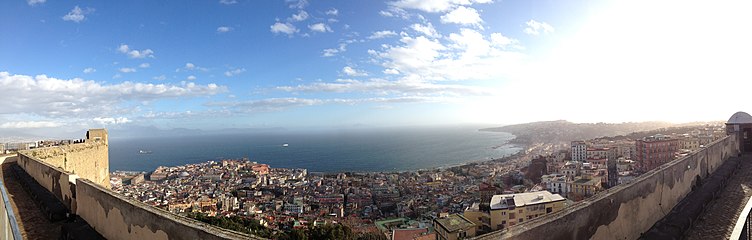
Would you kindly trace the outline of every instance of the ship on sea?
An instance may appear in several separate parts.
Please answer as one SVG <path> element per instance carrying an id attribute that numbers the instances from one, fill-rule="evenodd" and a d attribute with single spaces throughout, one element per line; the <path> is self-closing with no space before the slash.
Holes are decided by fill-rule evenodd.
<path id="1" fill-rule="evenodd" d="M 282 147 L 287 147 L 290 145 L 288 143 L 284 143 L 283 145 L 282 143 Z"/>
<path id="2" fill-rule="evenodd" d="M 147 150 L 139 150 L 139 154 L 151 154 L 152 152 L 153 151 Z"/>

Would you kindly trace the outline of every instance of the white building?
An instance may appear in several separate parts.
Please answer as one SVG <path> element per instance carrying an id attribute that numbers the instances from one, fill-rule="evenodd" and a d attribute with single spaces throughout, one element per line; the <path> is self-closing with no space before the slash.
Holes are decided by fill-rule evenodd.
<path id="1" fill-rule="evenodd" d="M 583 161 L 587 159 L 587 143 L 583 141 L 572 141 L 571 144 L 571 157 L 573 161 Z"/>

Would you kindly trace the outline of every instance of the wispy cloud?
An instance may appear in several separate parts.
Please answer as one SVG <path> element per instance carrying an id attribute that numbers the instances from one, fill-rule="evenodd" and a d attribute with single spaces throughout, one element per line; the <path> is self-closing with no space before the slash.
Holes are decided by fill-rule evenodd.
<path id="1" fill-rule="evenodd" d="M 91 13 L 95 11 L 95 9 L 93 8 L 89 8 L 83 9 L 78 6 L 75 6 L 72 10 L 61 18 L 65 21 L 70 21 L 78 23 L 85 20 L 86 19 L 86 15 Z"/>
<path id="2" fill-rule="evenodd" d="M 328 15 L 337 16 L 339 13 L 338 9 L 334 8 L 331 9 L 326 11 L 325 14 Z"/>
<path id="3" fill-rule="evenodd" d="M 150 66 L 150 64 L 148 63 L 141 63 L 139 66 L 139 68 L 149 68 Z"/>
<path id="4" fill-rule="evenodd" d="M 219 3 L 221 4 L 228 5 L 232 5 L 238 3 L 238 1 L 236 0 L 220 0 Z"/>
<path id="5" fill-rule="evenodd" d="M 96 72 L 96 69 L 94 68 L 88 67 L 90 68 L 85 68 L 83 71 L 83 73 L 89 74 L 87 73 L 92 73 Z"/>
<path id="6" fill-rule="evenodd" d="M 216 29 L 216 31 L 219 33 L 224 33 L 232 31 L 234 29 L 231 27 L 225 26 L 221 26 Z"/>
<path id="7" fill-rule="evenodd" d="M 120 67 L 119 72 L 126 73 L 131 73 L 136 72 L 136 69 L 134 68 L 129 68 L 123 67 L 125 68 L 121 68 Z"/>
<path id="8" fill-rule="evenodd" d="M 317 24 L 309 25 L 308 24 L 308 28 L 312 31 L 317 32 L 332 32 L 332 30 L 327 24 L 323 23 L 315 23 Z"/>
<path id="9" fill-rule="evenodd" d="M 291 35 L 299 31 L 295 26 L 289 23 L 276 22 L 276 23 L 270 26 L 270 31 L 277 34 L 279 33 L 283 33 L 289 35 Z"/>
<path id="10" fill-rule="evenodd" d="M 384 31 L 379 31 L 373 32 L 371 36 L 367 37 L 369 39 L 379 39 L 388 37 L 395 36 L 398 34 L 393 31 L 383 30 Z"/>
<path id="11" fill-rule="evenodd" d="M 345 66 L 342 70 L 342 73 L 346 74 L 348 76 L 367 76 L 369 75 L 365 72 L 358 70 L 355 69 L 349 66 Z"/>
<path id="12" fill-rule="evenodd" d="M 27 0 L 27 4 L 30 6 L 34 6 L 45 3 L 47 1 L 45 0 Z"/>
<path id="13" fill-rule="evenodd" d="M 527 27 L 524 30 L 525 33 L 530 35 L 534 35 L 536 36 L 541 34 L 549 34 L 554 32 L 555 30 L 552 26 L 545 22 L 539 22 L 531 19 L 527 22 L 526 23 Z"/>
<path id="14" fill-rule="evenodd" d="M 238 68 L 230 70 L 224 72 L 224 75 L 228 77 L 230 77 L 238 75 L 246 71 L 246 69 L 244 68 Z"/>
<path id="15" fill-rule="evenodd" d="M 154 51 L 150 49 L 139 50 L 131 49 L 128 45 L 124 44 L 121 44 L 118 48 L 117 50 L 122 53 L 127 55 L 128 57 L 133 58 L 144 58 L 148 57 L 153 58 L 154 56 Z"/>
<path id="16" fill-rule="evenodd" d="M 306 11 L 302 10 L 300 10 L 297 14 L 293 14 L 290 20 L 295 21 L 303 21 L 307 19 L 308 19 L 309 15 Z"/>
<path id="17" fill-rule="evenodd" d="M 0 124 L 0 128 L 5 129 L 18 129 L 39 128 L 49 128 L 58 127 L 62 125 L 62 123 L 55 122 L 49 121 L 19 121 L 17 122 L 8 122 Z"/>
<path id="18" fill-rule="evenodd" d="M 123 124 L 132 122 L 133 121 L 125 117 L 116 117 L 118 118 L 110 117 L 98 117 L 91 120 L 101 125 Z"/>
<path id="19" fill-rule="evenodd" d="M 399 0 L 388 3 L 392 6 L 403 9 L 414 9 L 432 13 L 441 12 L 446 12 L 450 10 L 454 9 L 458 6 L 466 5 L 471 5 L 477 3 L 482 4 L 487 3 L 491 3 L 493 0 L 433 0 L 429 1 L 419 0 Z"/>

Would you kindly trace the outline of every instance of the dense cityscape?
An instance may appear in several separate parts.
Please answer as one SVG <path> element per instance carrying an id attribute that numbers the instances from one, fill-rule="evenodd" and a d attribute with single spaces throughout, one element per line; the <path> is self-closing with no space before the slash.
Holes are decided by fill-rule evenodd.
<path id="1" fill-rule="evenodd" d="M 114 191 L 152 206 L 197 219 L 214 218 L 241 219 L 254 222 L 255 229 L 245 226 L 247 232 L 267 237 L 276 237 L 324 225 L 340 225 L 361 236 L 382 236 L 387 239 L 419 239 L 423 237 L 445 239 L 447 234 L 461 234 L 464 238 L 507 228 L 543 215 L 562 210 L 566 206 L 594 195 L 601 191 L 626 182 L 662 164 L 701 148 L 725 135 L 720 125 L 699 125 L 660 129 L 621 136 L 572 141 L 568 144 L 544 142 L 527 145 L 523 151 L 505 158 L 453 167 L 419 171 L 318 173 L 300 169 L 278 168 L 246 159 L 230 159 L 177 166 L 162 166 L 151 172 L 116 171 L 112 173 L 110 183 Z M 500 219 L 490 212 L 506 209 L 507 201 L 513 200 L 528 207 L 526 212 L 512 213 L 510 218 Z M 14 151 L 20 147 L 38 147 L 73 143 L 80 140 L 4 144 L 4 151 Z M 453 232 L 439 231 L 448 218 L 468 223 Z"/>

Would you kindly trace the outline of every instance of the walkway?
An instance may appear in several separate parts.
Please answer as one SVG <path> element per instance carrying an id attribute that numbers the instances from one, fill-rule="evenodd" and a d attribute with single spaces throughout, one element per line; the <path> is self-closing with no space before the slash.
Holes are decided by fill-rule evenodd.
<path id="1" fill-rule="evenodd" d="M 13 175 L 12 177 L 13 172 L 10 168 L 11 164 L 17 164 L 14 162 L 2 164 L 0 171 L 0 178 L 2 178 L 12 203 L 14 212 L 18 221 L 20 231 L 24 239 L 58 239 L 60 235 L 60 230 L 64 221 L 60 221 L 56 223 L 51 223 L 46 219 L 41 211 Z"/>
<path id="2" fill-rule="evenodd" d="M 720 196 L 710 203 L 708 207 L 693 226 L 687 233 L 686 237 L 691 240 L 720 239 L 729 239 L 740 213 L 748 200 L 752 195 L 752 155 L 745 155 L 742 160 L 740 167 L 729 180 L 726 186 L 723 190 Z"/>

